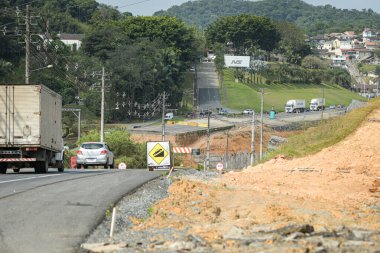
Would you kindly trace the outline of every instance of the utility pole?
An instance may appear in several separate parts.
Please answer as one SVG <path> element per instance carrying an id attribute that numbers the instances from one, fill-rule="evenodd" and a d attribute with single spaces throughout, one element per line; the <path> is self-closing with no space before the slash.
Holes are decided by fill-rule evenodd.
<path id="1" fill-rule="evenodd" d="M 251 138 L 251 157 L 250 164 L 253 165 L 254 163 L 254 143 L 255 127 L 255 112 L 253 111 L 252 117 L 252 121 Z"/>
<path id="2" fill-rule="evenodd" d="M 163 92 L 162 103 L 162 140 L 164 143 L 165 139 L 165 112 L 166 96 L 165 91 Z"/>
<path id="3" fill-rule="evenodd" d="M 28 84 L 29 84 L 30 70 L 30 14 L 29 5 L 26 5 L 26 11 L 25 24 L 26 28 L 25 39 L 25 49 L 26 53 L 25 62 L 25 83 Z"/>
<path id="4" fill-rule="evenodd" d="M 225 162 L 225 168 L 227 171 L 228 167 L 228 163 L 229 149 L 229 130 L 226 130 L 226 147 Z"/>
<path id="5" fill-rule="evenodd" d="M 210 110 L 207 111 L 208 115 L 208 121 L 207 138 L 207 158 L 206 163 L 207 161 L 206 166 L 207 170 L 209 170 L 210 166 Z"/>
<path id="6" fill-rule="evenodd" d="M 261 121 L 260 138 L 260 160 L 262 160 L 263 156 L 263 115 L 264 99 L 264 89 L 261 89 Z"/>
<path id="7" fill-rule="evenodd" d="M 323 121 L 323 115 L 325 103 L 325 98 L 324 87 L 322 87 L 322 106 L 321 110 L 322 108 L 321 113 L 321 124 Z"/>
<path id="8" fill-rule="evenodd" d="M 104 100 L 105 94 L 104 96 L 105 90 L 105 70 L 103 66 L 102 70 L 101 85 L 101 132 L 100 141 L 103 142 L 104 142 Z"/>

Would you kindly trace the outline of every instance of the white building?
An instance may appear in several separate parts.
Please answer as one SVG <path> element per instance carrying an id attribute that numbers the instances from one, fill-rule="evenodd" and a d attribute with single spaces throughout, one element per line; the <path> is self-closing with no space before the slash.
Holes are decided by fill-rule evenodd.
<path id="1" fill-rule="evenodd" d="M 57 35 L 60 40 L 66 45 L 69 46 L 72 51 L 76 51 L 77 50 L 81 47 L 82 41 L 83 37 L 84 39 L 84 34 L 68 34 L 62 33 L 64 34 L 59 34 Z"/>

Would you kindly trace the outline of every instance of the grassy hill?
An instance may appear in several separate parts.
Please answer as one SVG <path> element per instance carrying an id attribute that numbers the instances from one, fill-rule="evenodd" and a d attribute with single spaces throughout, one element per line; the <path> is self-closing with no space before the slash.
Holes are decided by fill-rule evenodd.
<path id="1" fill-rule="evenodd" d="M 267 84 L 251 86 L 244 84 L 235 82 L 232 68 L 224 70 L 224 86 L 225 92 L 221 90 L 222 98 L 222 106 L 241 111 L 248 108 L 252 108 L 256 111 L 260 110 L 261 97 L 260 90 L 262 87 L 264 90 L 264 111 L 269 111 L 273 105 L 276 111 L 284 111 L 284 106 L 287 100 L 292 99 L 305 99 L 308 104 L 312 98 L 323 97 L 323 91 L 327 106 L 334 104 L 349 105 L 353 99 L 360 100 L 364 100 L 366 99 L 354 93 L 337 85 L 329 85 L 323 84 L 319 85 L 309 84 Z"/>

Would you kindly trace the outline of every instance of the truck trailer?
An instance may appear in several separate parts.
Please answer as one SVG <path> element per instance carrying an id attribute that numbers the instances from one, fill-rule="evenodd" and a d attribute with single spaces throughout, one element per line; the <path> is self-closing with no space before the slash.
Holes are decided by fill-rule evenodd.
<path id="1" fill-rule="evenodd" d="M 62 97 L 42 84 L 0 84 L 0 174 L 5 174 L 9 168 L 17 173 L 23 168 L 34 168 L 36 173 L 47 173 L 49 167 L 56 167 L 60 173 L 64 171 L 63 156 L 62 121 Z"/>
<path id="2" fill-rule="evenodd" d="M 310 111 L 315 111 L 324 110 L 325 108 L 325 99 L 323 98 L 313 98 L 312 100 L 311 98 L 310 107 Z"/>
<path id="3" fill-rule="evenodd" d="M 288 113 L 295 113 L 304 112 L 306 108 L 306 104 L 305 100 L 299 99 L 297 100 L 288 100 L 286 103 L 285 108 L 285 112 Z"/>

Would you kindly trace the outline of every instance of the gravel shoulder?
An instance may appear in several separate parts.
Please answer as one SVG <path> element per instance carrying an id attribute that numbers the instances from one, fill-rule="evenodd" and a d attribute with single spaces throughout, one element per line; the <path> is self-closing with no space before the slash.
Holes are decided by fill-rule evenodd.
<path id="1" fill-rule="evenodd" d="M 116 208 L 125 211 L 117 216 L 117 226 L 113 239 L 109 239 L 110 216 L 104 221 L 83 246 L 87 252 L 273 252 L 380 252 L 380 156 L 378 150 L 380 143 L 380 110 L 376 110 L 369 117 L 356 131 L 341 142 L 308 157 L 289 159 L 280 156 L 263 164 L 248 168 L 240 172 L 230 172 L 223 175 L 213 172 L 200 172 L 193 170 L 178 171 L 172 178 L 156 180 L 139 189 L 136 193 L 125 197 Z"/>

